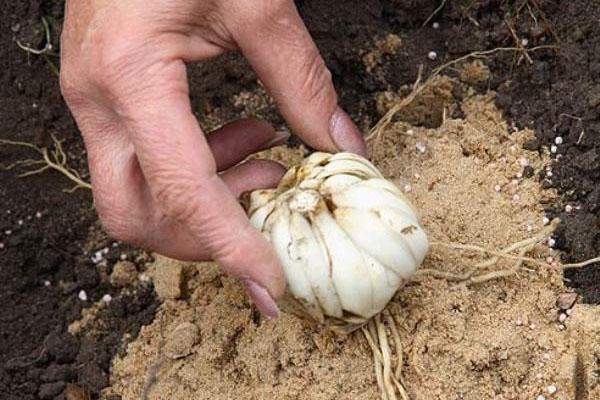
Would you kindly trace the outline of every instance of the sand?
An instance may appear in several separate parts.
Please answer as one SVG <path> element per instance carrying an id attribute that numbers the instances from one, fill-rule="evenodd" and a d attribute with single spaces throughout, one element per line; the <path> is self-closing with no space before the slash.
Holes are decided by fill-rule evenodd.
<path id="1" fill-rule="evenodd" d="M 239 283 L 221 274 L 214 263 L 179 263 L 185 286 L 175 298 L 165 297 L 153 323 L 143 328 L 138 338 L 128 346 L 125 356 L 113 360 L 110 386 L 104 395 L 119 394 L 124 399 L 380 399 L 373 369 L 372 352 L 360 331 L 341 338 L 287 314 L 274 321 L 263 320 L 246 298 Z M 472 285 L 419 275 L 397 293 L 387 309 L 395 317 L 403 344 L 403 381 L 412 400 L 455 399 L 535 399 L 542 394 L 548 399 L 592 399 L 597 378 L 591 371 L 598 361 L 596 338 L 600 338 L 599 323 L 593 324 L 594 312 L 578 305 L 564 323 L 558 321 L 557 297 L 565 291 L 559 269 L 525 263 L 515 276 Z M 535 176 L 544 171 L 548 158 L 522 149 L 522 144 L 533 136 L 531 131 L 511 131 L 494 104 L 494 94 L 478 95 L 463 83 L 442 77 L 429 89 L 369 146 L 373 162 L 407 194 L 421 212 L 423 224 L 432 241 L 467 243 L 498 249 L 532 236 L 543 228 L 543 211 L 540 202 L 555 195 L 541 188 Z M 484 259 L 481 254 L 461 252 L 433 245 L 423 267 L 458 273 Z M 307 151 L 280 147 L 260 155 L 291 165 L 300 160 Z M 541 260 L 557 256 L 546 245 L 538 245 L 530 255 Z M 155 280 L 161 279 L 157 270 L 174 262 L 159 256 L 149 271 Z M 383 93 L 379 107 L 383 113 L 399 94 Z M 495 268 L 511 268 L 515 260 L 501 260 Z M 462 110 L 462 119 L 447 118 L 456 109 Z M 583 362 L 588 368 L 576 369 Z"/>

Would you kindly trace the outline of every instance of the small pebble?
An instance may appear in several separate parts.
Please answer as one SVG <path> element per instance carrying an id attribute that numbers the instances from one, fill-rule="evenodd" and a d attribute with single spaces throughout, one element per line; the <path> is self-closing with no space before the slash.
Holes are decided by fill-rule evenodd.
<path id="1" fill-rule="evenodd" d="M 520 165 L 523 167 L 524 167 L 529 165 L 529 161 L 525 158 L 521 158 L 519 161 Z"/>
<path id="2" fill-rule="evenodd" d="M 407 183 L 404 187 L 404 191 L 407 192 L 407 193 L 412 191 L 412 186 L 408 184 Z"/>
<path id="3" fill-rule="evenodd" d="M 532 323 L 532 324 L 529 325 L 529 327 L 532 331 L 533 330 L 536 328 L 536 325 Z"/>
<path id="4" fill-rule="evenodd" d="M 3 249 L 4 249 L 4 243 L 0 242 L 0 250 Z"/>
<path id="5" fill-rule="evenodd" d="M 495 185 L 494 189 L 496 192 L 500 192 L 501 190 L 501 186 L 499 185 Z"/>
<path id="6" fill-rule="evenodd" d="M 108 303 L 112 300 L 112 296 L 110 294 L 106 294 L 102 297 L 102 301 L 106 303 Z"/>
<path id="7" fill-rule="evenodd" d="M 514 194 L 516 195 L 513 195 L 513 201 L 518 201 L 520 200 L 520 196 L 518 194 Z"/>
<path id="8" fill-rule="evenodd" d="M 560 330 L 561 331 L 565 329 L 565 325 L 561 324 L 558 326 L 559 331 Z"/>
<path id="9" fill-rule="evenodd" d="M 532 232 L 533 230 L 533 229 L 532 225 L 527 225 L 526 229 L 528 233 L 529 232 Z"/>
<path id="10" fill-rule="evenodd" d="M 11 235 L 12 234 L 12 230 L 6 230 L 5 233 L 7 235 Z"/>
<path id="11" fill-rule="evenodd" d="M 551 153 L 556 153 L 558 149 L 556 145 L 552 145 L 550 149 Z"/>
<path id="12" fill-rule="evenodd" d="M 543 225 L 548 225 L 550 221 L 548 217 L 544 217 L 543 220 Z"/>
<path id="13" fill-rule="evenodd" d="M 144 273 L 143 273 L 139 275 L 139 280 L 142 282 L 149 282 L 151 280 L 150 276 Z"/>
<path id="14" fill-rule="evenodd" d="M 42 217 L 42 213 L 38 211 L 39 212 L 36 212 L 35 216 L 38 220 L 39 219 Z"/>
<path id="15" fill-rule="evenodd" d="M 113 242 L 112 245 L 113 248 L 115 248 L 119 246 L 120 245 L 116 242 Z"/>
<path id="16" fill-rule="evenodd" d="M 536 399 L 537 400 L 546 400 L 545 396 L 544 396 L 540 394 Z"/>
<path id="17" fill-rule="evenodd" d="M 554 141 L 556 145 L 559 145 L 563 143 L 563 138 L 561 136 L 557 136 Z"/>
<path id="18" fill-rule="evenodd" d="M 433 22 L 432 26 L 434 30 L 435 29 L 439 29 L 440 26 L 438 22 Z"/>
<path id="19" fill-rule="evenodd" d="M 412 129 L 408 129 L 406 132 L 406 134 L 410 136 L 414 135 L 414 130 Z"/>
<path id="20" fill-rule="evenodd" d="M 566 205 L 565 207 L 565 211 L 568 213 L 572 211 L 573 209 L 574 208 L 570 205 Z"/>
<path id="21" fill-rule="evenodd" d="M 516 324 L 517 326 L 521 326 L 523 325 L 523 321 L 521 319 L 517 319 L 519 320 L 516 320 Z"/>
<path id="22" fill-rule="evenodd" d="M 551 170 L 547 170 L 546 172 L 546 176 L 548 177 L 552 177 L 553 176 L 553 172 Z"/>
<path id="23" fill-rule="evenodd" d="M 537 373 L 539 374 L 536 374 L 536 378 L 539 379 L 543 379 L 543 375 L 541 373 Z"/>
<path id="24" fill-rule="evenodd" d="M 550 264 L 554 261 L 553 257 L 548 256 L 546 260 L 548 264 Z"/>
<path id="25" fill-rule="evenodd" d="M 23 225 L 24 221 L 22 220 L 18 220 L 18 225 L 21 226 Z"/>
<path id="26" fill-rule="evenodd" d="M 78 298 L 83 301 L 86 301 L 88 298 L 86 292 L 83 290 L 81 290 L 78 294 Z"/>
<path id="27" fill-rule="evenodd" d="M 561 309 L 562 310 L 566 310 L 570 311 L 575 304 L 578 296 L 577 293 L 571 292 L 567 292 L 559 295 L 556 302 L 557 307 Z"/>
<path id="28" fill-rule="evenodd" d="M 523 38 L 521 42 L 522 46 L 525 47 L 529 44 L 529 42 L 527 38 Z"/>
<path id="29" fill-rule="evenodd" d="M 549 353 L 544 353 L 542 356 L 543 359 L 547 361 L 547 360 L 551 360 L 549 359 L 551 358 Z"/>
<path id="30" fill-rule="evenodd" d="M 569 316 L 571 316 L 574 310 L 571 308 L 566 310 L 566 314 Z"/>
<path id="31" fill-rule="evenodd" d="M 44 286 L 48 287 L 51 286 L 51 282 L 48 280 L 46 280 L 42 283 L 44 283 Z"/>
<path id="32" fill-rule="evenodd" d="M 548 246 L 552 248 L 555 246 L 556 242 L 554 238 L 549 238 L 547 244 L 548 242 Z"/>
<path id="33" fill-rule="evenodd" d="M 437 53 L 434 51 L 430 51 L 428 54 L 428 58 L 433 61 L 434 60 L 437 58 Z"/>
<path id="34" fill-rule="evenodd" d="M 104 255 L 108 254 L 109 250 L 106 246 L 103 250 L 102 248 L 102 254 L 104 254 Z"/>
<path id="35" fill-rule="evenodd" d="M 562 312 L 559 316 L 558 320 L 562 323 L 566 321 L 567 317 L 567 314 L 563 313 Z"/>
<path id="36" fill-rule="evenodd" d="M 423 154 L 426 152 L 427 148 L 425 143 L 418 141 L 415 146 L 418 152 L 422 154 Z"/>
<path id="37" fill-rule="evenodd" d="M 547 393 L 551 395 L 556 393 L 557 391 L 557 387 L 554 385 L 549 385 L 547 388 Z"/>

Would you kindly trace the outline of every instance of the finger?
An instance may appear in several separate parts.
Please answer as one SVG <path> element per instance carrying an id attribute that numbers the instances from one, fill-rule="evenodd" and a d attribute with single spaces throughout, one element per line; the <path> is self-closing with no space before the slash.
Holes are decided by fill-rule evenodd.
<path id="1" fill-rule="evenodd" d="M 284 131 L 276 132 L 269 123 L 255 119 L 243 119 L 228 124 L 214 131 L 207 136 L 207 140 L 216 161 L 216 167 L 219 172 L 235 165 L 242 161 L 249 155 L 258 151 L 264 150 L 274 146 L 284 144 L 291 134 Z"/>
<path id="2" fill-rule="evenodd" d="M 256 5 L 252 7 L 246 20 L 238 21 L 230 29 L 240 49 L 249 61 L 268 91 L 276 101 L 283 116 L 296 133 L 310 145 L 321 150 L 335 151 L 344 150 L 366 155 L 366 148 L 361 133 L 345 112 L 338 106 L 336 93 L 332 82 L 331 75 L 295 7 L 292 0 L 280 2 L 264 2 L 265 6 Z M 278 5 L 273 11 L 273 3 Z"/>
<path id="3" fill-rule="evenodd" d="M 220 263 L 226 272 L 238 278 L 250 280 L 276 298 L 283 294 L 285 283 L 282 270 L 275 254 L 260 232 L 251 227 L 244 211 L 223 181 L 216 175 L 216 165 L 209 146 L 192 112 L 188 97 L 185 65 L 178 61 L 158 65 L 151 75 L 139 74 L 144 80 L 143 89 L 135 93 L 133 99 L 129 99 L 123 111 L 127 117 L 125 120 L 142 170 L 155 203 L 155 221 L 171 220 L 185 228 L 195 240 L 195 246 L 208 249 L 212 257 Z M 277 314 L 275 303 L 258 305 L 266 314 Z"/>
<path id="4" fill-rule="evenodd" d="M 286 171 L 285 167 L 276 162 L 267 160 L 250 160 L 225 171 L 220 175 L 224 182 L 235 197 L 239 198 L 242 193 L 253 190 L 271 188 L 276 186 Z"/>

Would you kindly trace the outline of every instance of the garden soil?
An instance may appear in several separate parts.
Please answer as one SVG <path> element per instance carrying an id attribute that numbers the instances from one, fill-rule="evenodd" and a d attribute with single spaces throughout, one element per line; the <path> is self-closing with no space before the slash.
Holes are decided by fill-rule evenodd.
<path id="1" fill-rule="evenodd" d="M 342 338 L 287 314 L 275 321 L 262 319 L 244 297 L 243 290 L 235 281 L 222 275 L 214 263 L 182 264 L 161 257 L 148 269 L 162 292 L 177 294 L 164 300 L 153 323 L 143 328 L 137 340 L 129 344 L 125 355 L 114 360 L 110 386 L 104 395 L 118 395 L 125 399 L 333 399 L 373 399 L 379 396 L 370 348 L 360 331 Z M 562 325 L 556 301 L 565 290 L 560 269 L 526 265 L 510 278 L 470 285 L 420 275 L 400 291 L 388 308 L 398 324 L 403 342 L 404 381 L 411 399 L 532 399 L 558 388 L 552 399 L 574 399 L 579 377 L 577 369 L 580 328 L 594 320 L 594 314 L 576 309 Z M 477 244 L 496 250 L 532 236 L 542 229 L 544 212 L 539 200 L 555 198 L 554 191 L 542 189 L 535 176 L 546 169 L 549 158 L 521 147 L 535 136 L 529 129 L 507 134 L 508 128 L 494 102 L 494 94 L 479 95 L 460 82 L 441 77 L 414 102 L 420 106 L 404 110 L 414 118 L 429 118 L 432 108 L 461 109 L 463 119 L 445 119 L 439 128 L 427 129 L 396 122 L 370 143 L 371 158 L 387 178 L 392 179 L 421 211 L 424 227 L 432 241 Z M 480 254 L 465 253 L 434 245 L 422 268 L 458 273 L 467 270 L 483 258 Z M 303 149 L 278 148 L 261 155 L 291 165 L 302 159 Z M 541 260 L 558 256 L 544 243 L 535 248 L 532 255 Z M 486 271 L 511 268 L 516 261 L 503 261 Z M 461 102 L 452 93 L 461 92 Z M 580 313 L 579 323 L 570 323 Z M 532 170 L 528 177 L 523 176 L 524 170 Z"/>
<path id="2" fill-rule="evenodd" d="M 555 48 L 496 52 L 482 59 L 489 73 L 475 65 L 470 79 L 455 65 L 443 71 L 455 79 L 466 79 L 473 90 L 482 96 L 489 89 L 497 92 L 496 102 L 508 122 L 508 132 L 531 127 L 536 135 L 524 145 L 535 153 L 546 154 L 558 134 L 565 140 L 551 160 L 554 178 L 549 180 L 546 171 L 527 179 L 557 190 L 556 196 L 539 198 L 549 216 L 563 219 L 555 242 L 565 260 L 578 261 L 600 253 L 598 193 L 599 111 L 596 99 L 600 60 L 598 22 L 599 0 L 462 1 L 442 2 L 435 0 L 350 0 L 346 1 L 304 0 L 296 2 L 330 69 L 343 106 L 366 132 L 398 96 L 407 94 L 421 67 L 423 79 L 441 64 L 474 51 L 513 46 L 559 46 Z M 157 291 L 145 278 L 145 269 L 154 267 L 149 256 L 142 251 L 111 241 L 100 229 L 88 191 L 65 193 L 70 183 L 57 173 L 49 172 L 21 179 L 16 176 L 21 170 L 0 170 L 0 399 L 61 399 L 79 391 L 95 398 L 108 383 L 112 359 L 136 338 L 141 326 L 156 321 Z M 0 138 L 43 145 L 51 145 L 51 134 L 62 140 L 71 165 L 87 179 L 85 154 L 81 138 L 62 100 L 54 69 L 60 64 L 56 53 L 41 57 L 21 51 L 15 41 L 37 48 L 45 46 L 41 17 L 50 22 L 52 47 L 58 52 L 64 5 L 62 0 L 22 0 L 6 2 L 0 13 Z M 237 55 L 230 54 L 203 65 L 189 66 L 192 105 L 205 131 L 247 114 L 266 119 L 281 129 L 284 123 L 245 62 Z M 414 124 L 419 132 L 423 128 L 439 128 L 443 120 L 465 119 L 461 86 L 453 84 L 453 99 L 445 110 L 435 95 L 423 104 L 437 103 L 428 111 L 407 109 L 394 121 Z M 597 266 L 567 272 L 568 283 L 581 293 L 580 301 L 598 303 L 600 290 Z M 348 357 L 331 359 L 367 366 L 366 353 L 358 337 L 356 346 L 316 339 L 324 353 Z M 134 262 L 134 269 L 142 279 L 138 285 L 114 285 L 108 277 L 121 257 Z M 329 378 L 342 387 L 361 387 L 365 396 L 374 391 L 369 375 L 363 372 L 344 381 L 338 364 L 333 367 L 340 377 Z M 1 145 L 0 163 L 3 167 L 37 155 L 30 149 Z M 281 358 L 281 365 L 296 365 L 294 380 L 318 375 L 316 364 L 303 372 L 300 367 L 318 355 Z M 412 153 L 394 146 L 385 160 L 376 148 L 374 153 L 379 164 L 393 177 L 409 176 L 394 171 L 390 159 Z M 233 295 L 240 310 L 247 307 L 232 284 L 218 293 Z M 539 290 L 537 286 L 525 280 L 517 293 Z M 253 373 L 278 377 L 279 364 L 273 370 L 257 370 Z M 557 277 L 551 274 L 548 291 L 559 291 Z M 277 341 L 264 341 L 264 352 L 278 346 Z M 107 294 L 114 299 L 108 305 L 97 302 Z M 100 263 L 90 261 L 97 251 L 103 251 Z M 417 384 L 408 367 L 408 386 Z M 291 320 L 292 332 L 298 333 L 299 321 Z M 323 369 L 330 369 L 329 356 L 323 359 Z M 288 145 L 298 147 L 301 141 L 293 137 Z M 235 353 L 227 353 L 223 359 L 237 359 Z M 585 312 L 573 314 L 584 321 Z M 199 329 L 200 341 L 208 331 Z M 436 353 L 426 347 L 422 354 Z M 82 289 L 88 300 L 79 299 Z M 481 321 L 474 319 L 471 331 Z M 442 369 L 432 363 L 427 369 Z M 503 377 L 505 386 L 515 386 Z M 252 323 L 259 320 L 253 310 Z"/>

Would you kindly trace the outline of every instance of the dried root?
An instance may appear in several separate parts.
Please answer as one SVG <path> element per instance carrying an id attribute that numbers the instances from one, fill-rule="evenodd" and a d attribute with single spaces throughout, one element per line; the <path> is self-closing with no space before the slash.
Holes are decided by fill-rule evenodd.
<path id="1" fill-rule="evenodd" d="M 386 311 L 381 314 L 377 315 L 364 326 L 361 329 L 373 353 L 374 365 L 375 374 L 380 391 L 382 400 L 398 400 L 397 393 L 402 400 L 410 400 L 401 378 L 403 361 L 402 346 L 401 341 L 395 321 L 391 315 Z M 386 328 L 386 324 L 389 329 L 395 346 L 396 367 L 394 369 L 392 365 L 392 352 L 388 338 L 388 334 Z M 382 314 L 386 320 L 382 322 Z"/>
<path id="2" fill-rule="evenodd" d="M 484 58 L 499 52 L 517 52 L 525 55 L 526 58 L 531 59 L 528 53 L 546 49 L 556 50 L 560 47 L 552 45 L 543 45 L 526 49 L 522 47 L 500 47 L 484 51 L 479 51 L 470 53 L 448 62 L 434 69 L 428 79 L 422 83 L 422 66 L 420 66 L 417 78 L 410 93 L 406 97 L 396 104 L 389 110 L 385 114 L 370 131 L 366 138 L 367 141 L 380 138 L 383 133 L 392 121 L 395 115 L 404 108 L 411 104 L 420 93 L 426 88 L 430 86 L 435 78 L 448 68 L 455 65 L 472 58 Z"/>
<path id="3" fill-rule="evenodd" d="M 32 159 L 20 160 L 3 168 L 10 170 L 17 168 L 25 169 L 25 171 L 18 175 L 21 178 L 39 174 L 52 169 L 61 173 L 75 184 L 72 188 L 64 191 L 71 193 L 80 188 L 90 189 L 93 187 L 88 182 L 84 181 L 78 172 L 68 166 L 68 158 L 62 147 L 62 142 L 58 140 L 54 135 L 52 137 L 54 149 L 50 150 L 45 147 L 41 148 L 31 143 L 25 142 L 0 139 L 0 144 L 18 146 L 30 148 L 41 155 L 41 159 Z"/>
<path id="4" fill-rule="evenodd" d="M 58 67 L 55 64 L 49 57 L 51 56 L 58 57 L 56 53 L 52 52 L 54 48 L 51 42 L 51 35 L 50 26 L 46 18 L 42 17 L 42 21 L 43 29 L 45 36 L 45 46 L 41 49 L 36 49 L 31 47 L 24 44 L 18 40 L 15 41 L 18 47 L 29 54 L 42 56 L 46 61 L 50 67 L 52 71 L 57 77 L 60 75 Z"/>
<path id="5" fill-rule="evenodd" d="M 432 276 L 450 281 L 459 282 L 465 282 L 468 284 L 475 284 L 512 276 L 518 273 L 524 263 L 526 263 L 540 267 L 565 269 L 572 268 L 580 268 L 600 261 L 600 257 L 595 258 L 578 263 L 562 264 L 556 267 L 544 261 L 534 258 L 525 256 L 538 244 L 544 241 L 554 232 L 560 221 L 559 219 L 555 219 L 546 227 L 533 237 L 514 243 L 501 250 L 493 250 L 474 245 L 457 243 L 435 242 L 431 242 L 432 246 L 437 246 L 467 252 L 473 252 L 493 256 L 475 265 L 471 270 L 461 274 L 456 274 L 431 268 L 424 269 L 417 271 L 417 276 Z M 507 259 L 516 261 L 511 268 L 497 270 L 485 273 L 479 273 L 480 271 L 497 266 L 499 259 Z"/>

